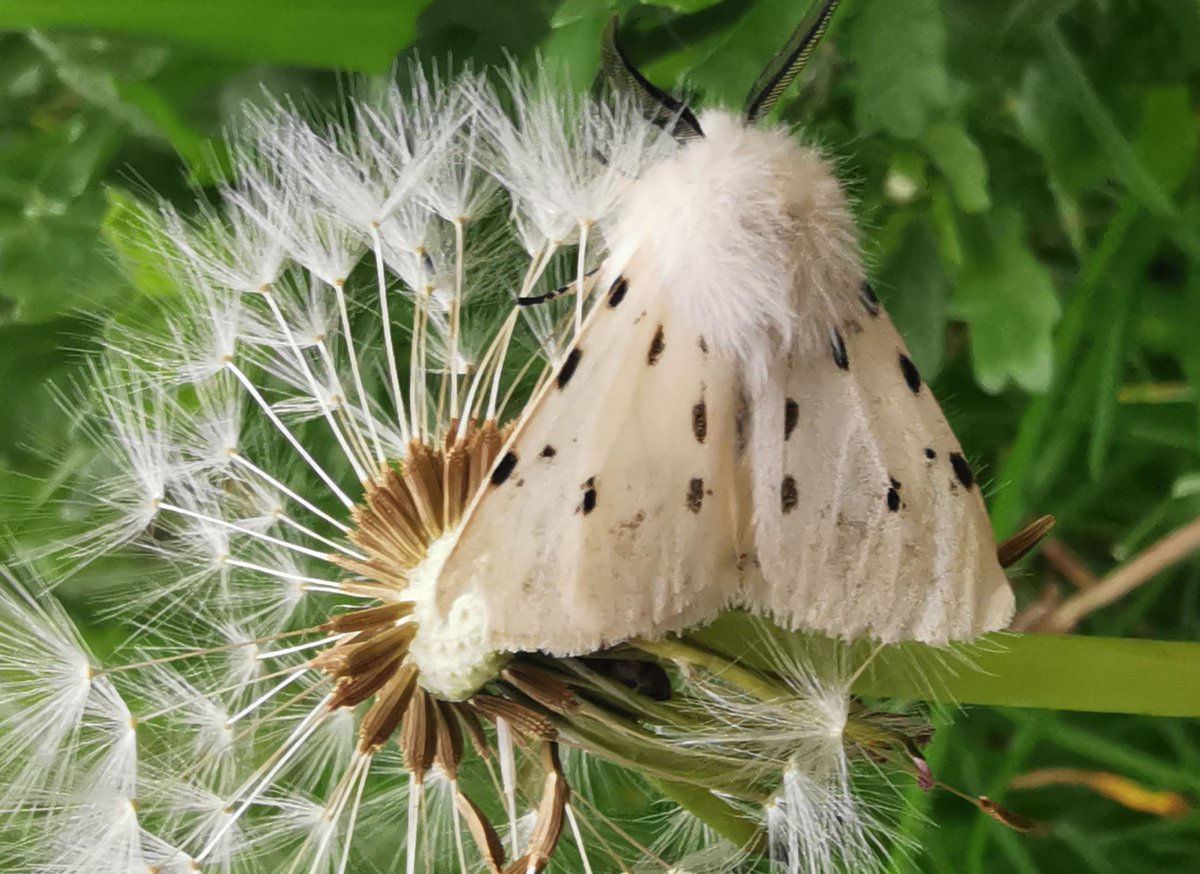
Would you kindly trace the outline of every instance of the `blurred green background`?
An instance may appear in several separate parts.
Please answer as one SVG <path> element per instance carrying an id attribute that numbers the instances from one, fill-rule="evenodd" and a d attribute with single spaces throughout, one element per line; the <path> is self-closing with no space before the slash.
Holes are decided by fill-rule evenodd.
<path id="1" fill-rule="evenodd" d="M 1053 605 L 1200 516 L 1200 175 L 1197 158 L 1200 93 L 1200 4 L 1193 0 L 845 0 L 825 44 L 778 114 L 835 158 L 853 195 L 875 283 L 976 465 L 1001 537 L 1043 512 L 1059 519 L 1052 551 L 1023 565 L 1016 582 L 1021 602 Z M 221 132 L 245 102 L 283 95 L 335 108 L 355 74 L 384 75 L 400 54 L 481 63 L 548 57 L 579 87 L 592 81 L 603 25 L 617 11 L 628 53 L 659 85 L 679 84 L 697 99 L 741 104 L 756 75 L 804 12 L 804 0 L 235 0 L 0 0 L 0 529 L 24 545 L 45 542 L 62 521 L 55 499 L 87 456 L 50 389 L 77 374 L 105 319 L 169 292 L 139 260 L 127 226 L 131 200 L 156 192 L 185 204 L 221 163 Z M 1200 871 L 1200 821 L 1188 797 L 1200 794 L 1200 729 L 1183 720 L 976 708 L 944 719 L 930 758 L 938 777 L 1046 822 L 1044 833 L 1018 836 L 947 796 L 914 792 L 904 829 L 924 847 L 899 869 L 939 872 Z M 1163 571 L 1082 623 L 1080 633 L 1190 641 L 1200 637 L 1200 562 L 1161 562 Z M 1041 768 L 1071 768 L 1120 776 L 1115 799 L 1079 784 L 1083 774 L 1046 789 L 1014 789 L 1012 779 Z M 1176 794 L 1159 813 L 1132 809 L 1134 786 Z M 114 630 L 88 626 L 98 640 Z"/>

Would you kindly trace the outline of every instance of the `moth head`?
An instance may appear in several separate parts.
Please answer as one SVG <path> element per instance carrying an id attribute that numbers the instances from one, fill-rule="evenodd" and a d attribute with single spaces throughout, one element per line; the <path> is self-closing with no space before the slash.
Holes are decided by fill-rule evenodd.
<path id="1" fill-rule="evenodd" d="M 601 71 L 617 90 L 633 95 L 647 119 L 667 131 L 680 142 L 688 142 L 705 136 L 699 120 L 684 102 L 654 85 L 632 64 L 617 42 L 618 17 L 614 15 L 605 31 L 601 51 Z M 745 125 L 755 124 L 767 116 L 790 85 L 805 68 L 813 52 L 824 36 L 840 0 L 818 0 L 784 45 L 769 62 L 751 88 L 743 113 Z"/>

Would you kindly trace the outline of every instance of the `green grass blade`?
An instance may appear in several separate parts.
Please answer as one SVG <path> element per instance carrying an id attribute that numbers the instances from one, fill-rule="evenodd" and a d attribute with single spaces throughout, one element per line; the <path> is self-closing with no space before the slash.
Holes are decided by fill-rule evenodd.
<path id="1" fill-rule="evenodd" d="M 862 673 L 854 687 L 858 694 L 975 704 L 1080 711 L 1190 717 L 1200 716 L 1200 643 L 1092 637 L 1073 635 L 993 634 L 974 646 L 939 649 L 908 643 L 884 648 Z M 689 636 L 700 645 L 754 668 L 771 670 L 775 665 L 762 646 L 769 640 L 788 648 L 804 638 L 743 613 L 730 613 Z M 870 642 L 854 644 L 865 660 L 872 651 Z"/>
<path id="2" fill-rule="evenodd" d="M 989 638 L 995 649 L 973 651 L 970 656 L 975 668 L 959 667 L 953 676 L 937 678 L 951 699 L 966 703 L 1102 712 L 1133 713 L 1161 716 L 1200 716 L 1200 644 L 1066 635 L 1002 635 Z M 875 669 L 866 671 L 856 690 L 864 694 L 919 697 L 919 678 L 914 678 L 903 654 L 894 650 L 882 656 Z"/>

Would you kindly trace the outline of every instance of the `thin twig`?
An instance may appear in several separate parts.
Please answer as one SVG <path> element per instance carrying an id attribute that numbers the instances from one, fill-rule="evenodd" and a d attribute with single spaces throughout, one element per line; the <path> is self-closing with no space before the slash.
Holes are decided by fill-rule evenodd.
<path id="1" fill-rule="evenodd" d="M 1009 630 L 1017 632 L 1025 632 L 1039 630 L 1041 626 L 1061 604 L 1062 600 L 1059 586 L 1052 582 L 1047 582 L 1041 588 L 1036 600 L 1028 604 L 1018 612 L 1010 624 Z"/>
<path id="2" fill-rule="evenodd" d="M 1077 594 L 1066 601 L 1037 628 L 1039 632 L 1070 632 L 1088 614 L 1121 598 L 1169 567 L 1179 562 L 1200 548 L 1200 517 L 1160 540 L 1092 587 Z"/>
<path id="3" fill-rule="evenodd" d="M 1078 557 L 1075 553 L 1059 540 L 1054 539 L 1045 541 L 1041 548 L 1041 555 L 1060 575 L 1078 589 L 1083 590 L 1089 589 L 1099 584 L 1100 580 Z"/>

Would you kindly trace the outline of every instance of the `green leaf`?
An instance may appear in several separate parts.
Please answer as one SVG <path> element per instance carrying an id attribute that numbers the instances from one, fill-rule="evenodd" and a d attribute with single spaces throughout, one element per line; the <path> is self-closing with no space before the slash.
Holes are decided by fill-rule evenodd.
<path id="1" fill-rule="evenodd" d="M 127 32 L 169 39 L 208 50 L 216 54 L 259 62 L 288 63 L 384 72 L 399 52 L 414 39 L 418 17 L 430 0 L 339 0 L 335 3 L 298 3 L 293 0 L 208 0 L 198 3 L 169 0 L 130 0 L 126 2 L 98 2 L 94 0 L 43 0 L 34 4 L 21 0 L 0 0 L 0 29 L 24 29 L 63 26 Z"/>
<path id="2" fill-rule="evenodd" d="M 29 38 L 48 59 L 62 82 L 112 119 L 124 122 L 137 135 L 169 142 L 192 170 L 193 183 L 210 185 L 213 180 L 212 168 L 219 160 L 212 140 L 198 131 L 178 110 L 170 95 L 162 91 L 154 78 L 168 66 L 169 54 L 165 50 L 115 39 L 67 37 L 54 39 L 34 32 Z M 208 71 L 193 68 L 191 79 L 205 81 Z"/>
<path id="3" fill-rule="evenodd" d="M 941 368 L 945 349 L 946 325 L 950 283 L 939 255 L 937 240 L 926 224 L 913 223 L 893 256 L 886 263 L 880 275 L 879 292 L 883 297 L 891 317 L 905 339 L 914 361 L 925 379 L 932 379 Z"/>
<path id="4" fill-rule="evenodd" d="M 96 229 L 104 210 L 103 197 L 95 191 L 60 213 L 27 217 L 8 226 L 0 226 L 0 321 L 29 324 L 45 321 L 68 312 L 102 313 L 112 307 L 127 291 L 127 285 L 98 238 Z M 2 309 L 5 298 L 12 305 L 6 315 Z"/>
<path id="5" fill-rule="evenodd" d="M 916 139 L 925 131 L 931 120 L 951 105 L 950 79 L 945 66 L 946 27 L 939 0 L 911 0 L 901 3 L 890 0 L 865 0 L 857 5 L 847 41 L 847 58 L 857 66 L 853 82 L 857 126 L 861 134 L 882 130 L 901 138 Z"/>
<path id="6" fill-rule="evenodd" d="M 540 47 L 544 56 L 567 66 L 568 82 L 577 92 L 586 90 L 598 70 L 601 39 L 604 29 L 616 9 L 616 0 L 565 0 L 550 20 L 551 31 Z"/>
<path id="7" fill-rule="evenodd" d="M 1196 161 L 1200 121 L 1192 108 L 1191 98 L 1185 86 L 1150 89 L 1143 99 L 1142 123 L 1135 147 L 1142 164 L 1166 191 L 1174 192 L 1187 179 Z"/>
<path id="8" fill-rule="evenodd" d="M 44 471 L 48 459 L 55 459 L 54 474 L 67 467 L 68 444 L 72 437 L 65 422 L 69 417 L 54 401 L 48 387 L 53 383 L 61 384 L 79 367 L 80 357 L 66 353 L 67 347 L 78 349 L 86 343 L 81 339 L 89 326 L 80 319 L 63 319 L 33 324 L 0 324 L 0 377 L 6 414 L 0 418 L 0 468 L 11 468 L 10 475 L 0 477 L 0 525 L 7 536 L 36 521 L 30 514 L 45 501 L 45 483 L 37 479 L 20 477 L 16 472 Z"/>
<path id="9" fill-rule="evenodd" d="M 927 152 L 950 185 L 957 205 L 964 213 L 982 213 L 992 205 L 988 189 L 988 168 L 981 150 L 960 123 L 945 122 L 932 125 L 925 133 L 923 139 Z"/>
<path id="10" fill-rule="evenodd" d="M 972 362 L 977 381 L 984 390 L 993 393 L 999 392 L 1011 381 L 1030 392 L 1043 392 L 1050 386 L 1053 369 L 1052 331 L 1062 313 L 1052 281 L 1044 266 L 1036 259 L 1026 243 L 1023 219 L 1013 210 L 996 211 L 988 220 L 988 251 L 978 252 L 959 272 L 953 312 L 970 325 Z"/>
<path id="11" fill-rule="evenodd" d="M 702 11 L 718 4 L 724 0 L 643 0 L 642 5 L 666 8 L 673 12 L 688 14 Z"/>

